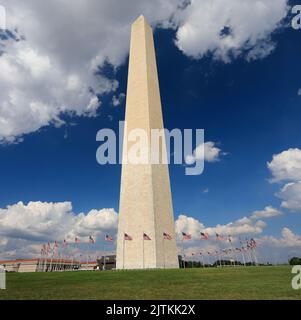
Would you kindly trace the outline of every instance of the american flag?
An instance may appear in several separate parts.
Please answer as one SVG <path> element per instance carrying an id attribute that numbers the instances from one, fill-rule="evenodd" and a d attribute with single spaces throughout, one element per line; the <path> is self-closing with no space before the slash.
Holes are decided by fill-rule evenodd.
<path id="1" fill-rule="evenodd" d="M 75 237 L 75 243 L 78 244 L 80 243 L 80 239 L 77 237 Z"/>
<path id="2" fill-rule="evenodd" d="M 216 234 L 216 239 L 219 240 L 224 240 L 224 237 L 221 235 L 217 233 Z"/>
<path id="3" fill-rule="evenodd" d="M 252 238 L 250 241 L 250 247 L 253 248 L 251 249 L 256 248 L 257 244 L 255 240 Z"/>
<path id="4" fill-rule="evenodd" d="M 191 240 L 192 236 L 189 234 L 182 232 L 183 240 Z"/>
<path id="5" fill-rule="evenodd" d="M 145 232 L 143 235 L 143 240 L 147 240 L 145 241 L 151 240 L 151 239 Z"/>
<path id="6" fill-rule="evenodd" d="M 113 237 L 109 235 L 106 235 L 105 237 L 105 241 L 108 242 L 113 242 Z"/>
<path id="7" fill-rule="evenodd" d="M 124 236 L 124 240 L 129 241 L 133 240 L 133 238 L 129 235 L 125 233 Z"/>
<path id="8" fill-rule="evenodd" d="M 209 240 L 209 235 L 210 234 L 206 233 L 201 232 L 201 239 L 204 240 Z"/>
<path id="9" fill-rule="evenodd" d="M 94 244 L 95 244 L 95 240 L 91 235 L 89 238 L 89 243 Z"/>
<path id="10" fill-rule="evenodd" d="M 164 232 L 163 235 L 164 240 L 172 240 L 172 237 L 168 234 Z"/>

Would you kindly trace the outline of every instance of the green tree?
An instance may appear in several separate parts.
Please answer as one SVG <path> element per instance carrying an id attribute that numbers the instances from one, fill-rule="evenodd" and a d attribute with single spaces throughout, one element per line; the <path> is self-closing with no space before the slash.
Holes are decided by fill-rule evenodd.
<path id="1" fill-rule="evenodd" d="M 295 257 L 294 257 L 290 259 L 289 262 L 290 265 L 301 265 L 301 258 Z"/>

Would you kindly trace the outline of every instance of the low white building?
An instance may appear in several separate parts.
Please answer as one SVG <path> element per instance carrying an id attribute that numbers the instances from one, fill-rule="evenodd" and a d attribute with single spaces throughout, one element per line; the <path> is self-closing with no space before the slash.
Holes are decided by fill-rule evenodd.
<path id="1" fill-rule="evenodd" d="M 7 260 L 0 260 L 0 265 L 2 265 L 6 272 L 18 272 L 22 273 L 37 272 L 48 272 L 63 271 L 86 270 L 95 270 L 98 265 L 96 261 L 89 262 L 82 262 L 74 260 L 42 258 L 43 259 L 29 259 Z"/>

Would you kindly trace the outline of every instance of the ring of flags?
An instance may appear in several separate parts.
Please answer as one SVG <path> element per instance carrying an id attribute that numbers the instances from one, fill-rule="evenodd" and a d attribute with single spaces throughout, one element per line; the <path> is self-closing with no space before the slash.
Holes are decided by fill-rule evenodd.
<path id="1" fill-rule="evenodd" d="M 196 256 L 198 255 L 203 256 L 207 254 L 209 256 L 217 256 L 225 254 L 227 255 L 231 254 L 248 252 L 248 250 L 253 250 L 257 247 L 257 243 L 252 237 L 249 241 L 246 237 L 244 241 L 239 237 L 239 241 L 241 245 L 240 247 L 232 247 L 232 237 L 231 235 L 224 236 L 218 233 L 215 233 L 215 240 L 228 242 L 231 244 L 231 248 L 225 248 L 218 251 L 216 250 L 212 251 L 212 250 L 201 251 L 197 253 L 191 253 L 192 256 Z M 69 243 L 65 238 L 61 244 L 56 240 L 52 246 L 50 242 L 43 244 L 40 252 L 42 257 L 55 256 L 61 256 L 61 253 L 59 253 L 59 248 L 67 248 L 69 245 Z M 192 240 L 192 235 L 186 232 L 181 232 L 182 241 L 188 241 Z M 211 236 L 206 232 L 200 232 L 200 240 L 211 240 Z M 114 237 L 106 233 L 104 241 L 108 243 L 114 243 Z M 162 234 L 163 240 L 171 241 L 172 239 L 171 235 L 164 231 Z M 143 232 L 142 235 L 142 241 L 152 241 L 151 237 L 147 233 Z M 129 233 L 124 233 L 124 241 L 131 241 L 134 239 Z M 96 238 L 90 235 L 87 243 L 92 244 L 96 244 Z M 74 240 L 74 244 L 80 244 L 81 240 L 77 235 Z"/>
<path id="2" fill-rule="evenodd" d="M 236 251 L 242 251 L 246 249 L 254 249 L 257 247 L 257 243 L 252 237 L 249 241 L 246 237 L 245 241 L 247 245 L 246 248 L 243 246 L 244 242 L 240 237 L 239 240 L 242 246 L 239 248 L 235 248 Z M 55 241 L 52 248 L 50 242 L 42 245 L 41 252 L 46 253 L 51 253 L 60 247 L 59 242 Z M 227 241 L 232 244 L 232 238 L 231 234 L 226 237 L 220 234 L 216 233 L 216 240 L 221 241 Z M 192 240 L 192 235 L 188 233 L 182 232 L 182 240 L 187 241 Z M 210 240 L 209 234 L 205 232 L 200 232 L 201 236 L 200 240 Z M 172 237 L 167 233 L 163 231 L 163 240 L 172 240 Z M 106 242 L 114 242 L 113 236 L 106 234 L 105 239 Z M 129 241 L 133 240 L 132 236 L 124 232 L 124 240 Z M 143 233 L 143 240 L 148 241 L 152 240 L 149 234 Z M 94 244 L 97 242 L 93 236 L 89 236 L 89 240 L 88 243 Z M 66 247 L 70 244 L 65 238 L 60 246 Z M 74 244 L 80 244 L 81 242 L 80 237 L 75 237 Z M 222 251 L 228 251 L 232 249 L 223 249 Z"/>

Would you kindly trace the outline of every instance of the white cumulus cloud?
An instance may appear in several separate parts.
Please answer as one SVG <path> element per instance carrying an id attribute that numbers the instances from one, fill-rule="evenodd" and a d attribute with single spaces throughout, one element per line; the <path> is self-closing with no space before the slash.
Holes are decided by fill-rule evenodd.
<path id="1" fill-rule="evenodd" d="M 219 251 L 226 248 L 245 246 L 246 248 L 247 239 L 254 238 L 257 243 L 255 255 L 260 263 L 271 263 L 287 262 L 289 256 L 300 256 L 301 252 L 301 237 L 286 227 L 282 229 L 280 237 L 262 235 L 266 226 L 266 222 L 250 217 L 244 217 L 233 222 L 225 224 L 219 224 L 213 227 L 206 226 L 201 222 L 193 217 L 189 217 L 185 215 L 180 215 L 176 221 L 176 231 L 178 234 L 178 240 L 179 254 L 185 253 L 186 259 L 194 259 L 201 260 L 199 252 L 205 253 Z M 181 241 L 181 232 L 185 232 L 192 235 L 192 241 Z M 210 237 L 208 241 L 200 240 L 200 231 L 208 233 Z M 224 236 L 224 241 L 216 241 L 216 233 Z M 232 244 L 228 242 L 228 235 L 231 235 Z M 257 212 L 267 212 L 272 210 L 263 210 Z M 249 261 L 248 253 L 245 258 Z M 242 261 L 242 256 L 237 257 Z"/>
<path id="2" fill-rule="evenodd" d="M 273 155 L 272 161 L 267 163 L 267 165 L 272 174 L 271 182 L 290 181 L 296 181 L 301 180 L 301 150 L 297 148 L 291 148 L 278 154 Z"/>
<path id="3" fill-rule="evenodd" d="M 231 54 L 238 56 L 247 48 L 247 59 L 264 57 L 274 49 L 275 45 L 270 39 L 271 33 L 280 26 L 280 21 L 287 13 L 286 0 L 209 0 L 197 1 L 175 0 L 130 0 L 126 1 L 112 0 L 53 0 L 46 3 L 39 0 L 20 1 L 16 0 L 2 0 L 7 12 L 7 27 L 14 33 L 14 37 L 17 41 L 0 38 L 0 142 L 14 142 L 25 134 L 37 131 L 41 128 L 51 124 L 62 125 L 62 114 L 82 116 L 95 116 L 101 104 L 101 94 L 117 91 L 118 83 L 114 77 L 100 71 L 106 63 L 111 64 L 113 71 L 124 63 L 129 51 L 130 25 L 140 14 L 144 14 L 154 27 L 175 28 L 177 36 L 176 44 L 185 54 L 198 58 L 211 51 L 216 58 L 228 61 Z M 115 95 L 117 104 L 119 95 Z M 222 32 L 226 28 L 228 33 Z"/>
<path id="4" fill-rule="evenodd" d="M 176 233 L 180 234 L 184 232 L 191 234 L 194 240 L 200 239 L 200 232 L 207 232 L 211 237 L 215 238 L 216 233 L 224 235 L 226 238 L 228 235 L 235 236 L 240 235 L 257 234 L 261 234 L 266 226 L 266 224 L 264 221 L 260 220 L 255 221 L 247 217 L 244 217 L 233 222 L 225 224 L 219 224 L 213 227 L 208 227 L 198 220 L 192 217 L 189 217 L 183 214 L 178 217 L 176 221 Z"/>
<path id="5" fill-rule="evenodd" d="M 65 239 L 73 243 L 76 236 L 81 238 L 83 242 L 87 242 L 90 235 L 96 237 L 103 236 L 105 232 L 112 232 L 116 234 L 118 215 L 113 209 L 106 209 L 98 210 L 94 209 L 86 213 L 75 214 L 72 209 L 72 204 L 69 202 L 51 203 L 43 202 L 30 202 L 27 204 L 20 202 L 4 209 L 0 209 L 0 247 L 2 254 L 6 254 L 11 251 L 16 251 L 23 256 L 31 256 L 39 253 L 41 248 L 41 243 L 58 241 L 61 242 Z"/>
<path id="6" fill-rule="evenodd" d="M 277 209 L 272 207 L 273 206 L 268 206 L 261 210 L 254 211 L 252 215 L 251 214 L 251 219 L 268 218 L 274 217 L 277 216 L 282 215 L 282 213 L 281 211 Z"/>
<path id="7" fill-rule="evenodd" d="M 272 161 L 267 163 L 268 168 L 269 168 L 272 174 L 271 182 L 280 182 L 285 183 L 280 190 L 276 195 L 282 200 L 281 206 L 292 211 L 301 211 L 301 150 L 297 148 L 291 148 L 278 154 L 273 155 Z"/>
<path id="8" fill-rule="evenodd" d="M 261 220 L 255 221 L 254 221 L 249 218 L 245 217 L 224 225 L 219 224 L 214 227 L 209 227 L 204 230 L 214 237 L 215 233 L 221 234 L 225 236 L 229 235 L 234 236 L 246 234 L 261 234 L 266 226 L 265 222 Z"/>
<path id="9" fill-rule="evenodd" d="M 198 159 L 198 161 L 215 162 L 220 160 L 220 157 L 222 153 L 222 150 L 216 146 L 217 145 L 213 142 L 209 141 L 199 145 L 194 151 L 193 154 L 189 155 L 186 156 L 185 161 L 187 165 L 191 165 L 195 163 Z"/>
<path id="10" fill-rule="evenodd" d="M 296 211 L 301 212 L 301 181 L 297 182 L 294 182 L 286 184 L 277 194 L 283 201 L 282 200 L 281 206 L 288 209 L 292 211 Z"/>
<path id="11" fill-rule="evenodd" d="M 244 0 L 192 0 L 185 10 L 178 12 L 175 18 L 176 24 L 178 27 L 176 44 L 184 53 L 195 58 L 199 58 L 209 53 L 213 54 L 215 58 L 228 62 L 234 57 L 243 55 L 249 60 L 263 58 L 272 52 L 275 46 L 270 37 L 272 32 L 279 27 L 281 22 L 288 12 L 288 0 L 258 0 L 254 1 Z"/>
<path id="12" fill-rule="evenodd" d="M 194 239 L 199 239 L 200 237 L 200 231 L 204 229 L 204 225 L 196 219 L 192 217 L 189 217 L 183 214 L 179 216 L 175 223 L 176 228 L 176 232 L 179 236 L 182 232 L 185 232 L 189 234 L 191 234 Z"/>
<path id="13" fill-rule="evenodd" d="M 0 46 L 2 53 L 0 60 L 0 142 L 12 142 L 22 135 L 36 131 L 43 127 L 53 123 L 58 124 L 62 123 L 60 118 L 63 113 L 80 116 L 94 116 L 101 104 L 98 99 L 102 94 L 117 91 L 118 83 L 115 79 L 100 72 L 99 68 L 108 63 L 115 69 L 124 62 L 129 50 L 130 28 L 131 23 L 143 12 L 147 15 L 151 23 L 155 24 L 168 19 L 180 1 L 168 0 L 141 1 L 93 0 L 88 1 L 80 0 L 69 1 L 65 0 L 54 0 L 43 3 L 39 0 L 32 0 L 20 2 L 16 0 L 5 0 L 2 4 L 7 8 L 7 26 L 9 30 L 13 30 L 18 41 L 8 40 L 0 40 Z"/>
<path id="14" fill-rule="evenodd" d="M 301 240 L 300 236 L 297 235 L 292 232 L 289 228 L 285 227 L 286 228 L 283 228 L 281 233 L 283 237 L 278 238 L 271 236 L 266 236 L 261 238 L 260 241 L 261 244 L 269 244 L 273 246 L 280 247 L 301 247 Z"/>

